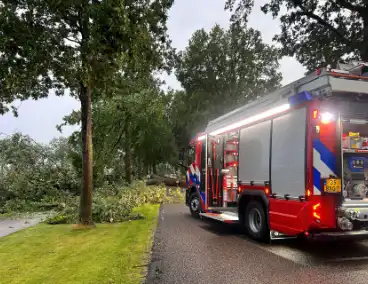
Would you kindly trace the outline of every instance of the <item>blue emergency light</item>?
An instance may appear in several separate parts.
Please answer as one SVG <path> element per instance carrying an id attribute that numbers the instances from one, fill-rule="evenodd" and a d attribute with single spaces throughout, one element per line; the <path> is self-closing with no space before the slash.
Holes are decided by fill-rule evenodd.
<path id="1" fill-rule="evenodd" d="M 291 95 L 288 99 L 288 103 L 289 101 L 290 106 L 295 106 L 304 103 L 308 101 L 311 101 L 313 98 L 312 94 L 306 91 L 304 91 L 292 96 Z"/>

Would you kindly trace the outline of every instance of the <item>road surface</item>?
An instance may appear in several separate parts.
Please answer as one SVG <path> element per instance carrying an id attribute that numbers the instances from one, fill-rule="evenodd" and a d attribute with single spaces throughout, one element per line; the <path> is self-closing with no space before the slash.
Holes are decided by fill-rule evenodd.
<path id="1" fill-rule="evenodd" d="M 14 218 L 0 219 L 0 237 L 2 237 L 10 234 L 15 232 L 35 225 L 42 221 L 42 219 L 46 217 L 48 215 L 40 213 L 42 214 L 34 214 L 30 216 L 26 216 L 19 218 Z"/>
<path id="2" fill-rule="evenodd" d="M 241 284 L 286 283 L 309 284 L 315 283 L 322 284 L 338 283 L 349 284 L 368 284 L 368 242 L 322 242 L 316 243 L 287 240 L 278 241 L 270 245 L 257 243 L 240 234 L 236 227 L 211 221 L 193 219 L 184 205 L 171 204 L 165 205 L 161 208 L 159 224 L 155 237 L 151 261 L 146 283 L 151 284 L 187 283 L 198 284 L 206 283 L 213 284 Z"/>

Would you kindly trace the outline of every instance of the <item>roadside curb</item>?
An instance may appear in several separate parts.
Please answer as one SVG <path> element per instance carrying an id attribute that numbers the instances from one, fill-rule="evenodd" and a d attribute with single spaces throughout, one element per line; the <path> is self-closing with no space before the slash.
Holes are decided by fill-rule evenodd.
<path id="1" fill-rule="evenodd" d="M 161 204 L 159 210 L 158 220 L 155 229 L 153 233 L 153 237 L 152 246 L 148 256 L 149 261 L 144 274 L 145 276 L 143 280 L 142 284 L 150 284 L 159 282 L 160 276 L 162 273 L 162 263 L 160 253 L 162 246 L 160 242 L 161 230 L 160 225 L 164 217 L 164 211 L 163 204 Z"/>

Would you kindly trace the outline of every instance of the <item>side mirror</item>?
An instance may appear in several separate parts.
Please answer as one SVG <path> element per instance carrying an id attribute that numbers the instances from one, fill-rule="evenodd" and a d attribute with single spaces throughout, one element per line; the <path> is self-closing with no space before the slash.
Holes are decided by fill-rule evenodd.
<path id="1" fill-rule="evenodd" d="M 230 171 L 229 169 L 223 169 L 219 172 L 223 175 L 227 175 Z"/>

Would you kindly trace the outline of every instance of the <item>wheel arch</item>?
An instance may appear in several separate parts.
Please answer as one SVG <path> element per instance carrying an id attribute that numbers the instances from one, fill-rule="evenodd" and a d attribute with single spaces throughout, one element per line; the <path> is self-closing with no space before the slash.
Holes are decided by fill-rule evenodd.
<path id="1" fill-rule="evenodd" d="M 190 197 L 193 193 L 197 193 L 196 187 L 193 185 L 189 188 L 189 193 Z"/>
<path id="2" fill-rule="evenodd" d="M 188 186 L 186 190 L 185 202 L 187 206 L 189 206 L 190 198 L 191 197 L 193 193 L 197 192 L 196 189 L 195 185 L 191 185 L 193 186 Z"/>
<path id="3" fill-rule="evenodd" d="M 270 226 L 269 215 L 269 201 L 264 191 L 260 190 L 243 190 L 240 195 L 239 197 L 238 206 L 238 210 L 239 218 L 244 221 L 245 216 L 244 216 L 247 205 L 252 201 L 258 201 L 263 207 L 264 208 L 268 226 Z"/>

